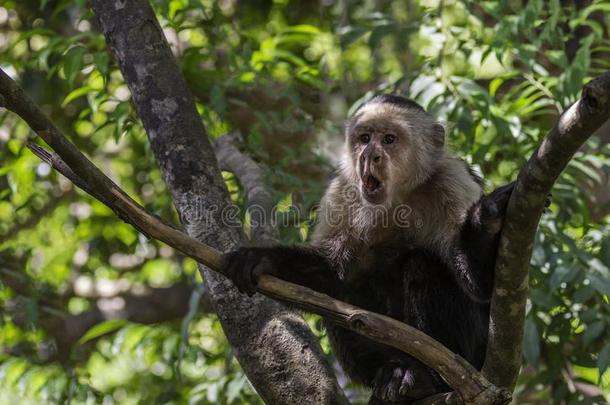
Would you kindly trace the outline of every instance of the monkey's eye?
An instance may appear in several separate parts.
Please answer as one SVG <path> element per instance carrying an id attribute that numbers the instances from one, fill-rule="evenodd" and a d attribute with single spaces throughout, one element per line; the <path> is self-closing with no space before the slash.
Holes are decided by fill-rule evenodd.
<path id="1" fill-rule="evenodd" d="M 394 142 L 396 138 L 396 136 L 392 134 L 386 134 L 383 139 L 383 143 L 386 144 L 390 144 Z"/>
<path id="2" fill-rule="evenodd" d="M 366 133 L 359 135 L 359 140 L 363 143 L 369 143 L 370 139 L 370 134 Z"/>

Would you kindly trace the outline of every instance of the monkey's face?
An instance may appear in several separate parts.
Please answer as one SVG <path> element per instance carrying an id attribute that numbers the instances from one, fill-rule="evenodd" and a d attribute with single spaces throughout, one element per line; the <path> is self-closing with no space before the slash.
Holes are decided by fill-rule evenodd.
<path id="1" fill-rule="evenodd" d="M 347 127 L 347 146 L 351 156 L 352 172 L 358 180 L 361 194 L 365 200 L 372 204 L 391 204 L 397 195 L 404 195 L 431 176 L 435 162 L 443 151 L 444 131 L 429 115 L 422 111 L 410 110 L 382 103 L 363 106 L 350 121 Z"/>
<path id="2" fill-rule="evenodd" d="M 370 122 L 363 122 L 355 127 L 350 135 L 351 150 L 362 196 L 369 202 L 375 204 L 384 203 L 388 198 L 388 192 L 392 186 L 392 179 L 390 167 L 393 160 L 398 139 L 398 131 L 391 126 L 382 127 Z"/>

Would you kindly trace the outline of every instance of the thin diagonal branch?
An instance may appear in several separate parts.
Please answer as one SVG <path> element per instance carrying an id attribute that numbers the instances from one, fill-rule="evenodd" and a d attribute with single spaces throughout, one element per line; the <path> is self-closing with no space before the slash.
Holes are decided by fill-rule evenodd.
<path id="1" fill-rule="evenodd" d="M 219 138 L 214 145 L 215 152 L 220 166 L 224 169 L 233 172 L 243 186 L 248 202 L 247 206 L 253 226 L 252 233 L 252 238 L 260 246 L 270 245 L 279 242 L 279 232 L 272 217 L 273 213 L 273 201 L 271 193 L 265 187 L 265 177 L 264 168 L 256 162 L 250 156 L 239 149 L 241 138 L 240 134 L 233 132 Z"/>
<path id="2" fill-rule="evenodd" d="M 468 362 L 419 330 L 386 316 L 367 311 L 304 287 L 265 275 L 259 279 L 258 292 L 292 304 L 305 310 L 325 316 L 339 325 L 376 341 L 396 348 L 413 356 L 437 371 L 466 403 L 494 404 L 506 403 L 510 398 L 510 392 L 494 387 Z M 221 272 L 223 257 L 221 253 L 166 224 L 162 220 L 146 211 L 90 162 L 53 124 L 24 93 L 22 89 L 0 69 L 0 94 L 3 98 L 2 102 L 5 107 L 21 116 L 40 137 L 55 150 L 56 156 L 49 152 L 51 161 L 62 161 L 85 183 L 87 188 L 103 198 L 104 203 L 120 214 L 122 219 L 154 238 L 164 242 L 217 272 Z M 63 167 L 60 163 L 55 168 Z"/>

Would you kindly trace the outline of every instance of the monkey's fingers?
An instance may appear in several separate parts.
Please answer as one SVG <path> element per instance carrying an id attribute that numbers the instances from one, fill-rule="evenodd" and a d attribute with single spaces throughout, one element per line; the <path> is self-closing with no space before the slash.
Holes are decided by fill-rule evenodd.
<path id="1" fill-rule="evenodd" d="M 490 220 L 493 220 L 500 217 L 501 213 L 499 208 L 497 202 L 490 198 L 486 197 L 481 201 L 481 221 L 484 223 Z"/>
<path id="2" fill-rule="evenodd" d="M 252 275 L 254 269 L 258 263 L 257 260 L 256 253 L 247 249 L 242 249 L 228 254 L 225 260 L 225 274 L 233 282 L 240 292 L 245 293 L 251 296 L 256 292 L 256 285 Z"/>
<path id="3" fill-rule="evenodd" d="M 389 380 L 392 372 L 392 368 L 385 366 L 383 366 L 378 369 L 372 385 L 373 396 L 379 399 L 383 399 L 385 384 L 385 382 Z"/>
<path id="4" fill-rule="evenodd" d="M 404 370 L 399 367 L 395 367 L 391 372 L 389 380 L 385 382 L 385 386 L 382 395 L 382 399 L 393 402 L 399 400 L 399 392 L 401 387 L 402 381 L 404 374 Z"/>
<path id="5" fill-rule="evenodd" d="M 269 257 L 262 255 L 257 261 L 257 263 L 250 274 L 252 284 L 256 287 L 258 283 L 258 278 L 263 274 L 267 274 L 277 276 L 277 273 L 275 265 Z"/>
<path id="6" fill-rule="evenodd" d="M 505 212 L 508 202 L 513 191 L 515 186 L 515 181 L 500 187 L 495 190 L 486 197 L 484 198 L 493 201 L 496 205 L 501 215 Z"/>
<path id="7" fill-rule="evenodd" d="M 407 369 L 404 373 L 401 383 L 399 393 L 400 397 L 410 397 L 415 386 L 416 381 L 415 376 L 413 370 Z"/>
<path id="8" fill-rule="evenodd" d="M 412 374 L 409 374 L 409 370 L 402 366 L 396 362 L 390 362 L 382 366 L 377 372 L 373 384 L 373 396 L 381 401 L 379 403 L 392 403 L 399 402 L 406 397 L 400 393 L 405 390 L 403 386 L 405 382 L 408 384 L 412 382 Z M 413 388 L 409 386 L 408 388 Z"/>

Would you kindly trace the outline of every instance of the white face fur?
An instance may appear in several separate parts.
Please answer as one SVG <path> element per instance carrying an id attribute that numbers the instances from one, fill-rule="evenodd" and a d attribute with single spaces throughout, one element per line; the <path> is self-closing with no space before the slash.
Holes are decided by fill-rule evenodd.
<path id="1" fill-rule="evenodd" d="M 416 108 L 411 108 L 385 102 L 372 101 L 360 108 L 348 122 L 346 128 L 346 146 L 350 161 L 343 170 L 354 181 L 358 182 L 360 192 L 364 200 L 371 204 L 392 205 L 408 195 L 411 190 L 423 183 L 434 172 L 435 162 L 441 158 L 444 152 L 444 129 L 427 113 Z"/>

